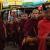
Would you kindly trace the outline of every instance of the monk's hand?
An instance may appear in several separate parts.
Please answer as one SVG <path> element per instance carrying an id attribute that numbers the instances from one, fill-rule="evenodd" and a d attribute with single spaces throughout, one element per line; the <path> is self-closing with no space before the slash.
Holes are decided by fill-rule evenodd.
<path id="1" fill-rule="evenodd" d="M 22 47 L 25 43 L 25 39 L 26 41 L 25 37 L 22 42 Z"/>
<path id="2" fill-rule="evenodd" d="M 27 42 L 34 42 L 38 40 L 36 39 L 38 38 L 34 37 L 27 36 L 26 41 Z"/>

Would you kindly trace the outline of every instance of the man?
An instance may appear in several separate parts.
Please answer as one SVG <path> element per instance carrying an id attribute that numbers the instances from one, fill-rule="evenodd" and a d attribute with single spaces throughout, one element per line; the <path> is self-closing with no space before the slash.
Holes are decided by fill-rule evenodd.
<path id="1" fill-rule="evenodd" d="M 49 8 L 46 12 L 46 16 L 43 20 L 39 21 L 38 26 L 38 32 L 39 44 L 38 50 L 46 50 L 46 46 L 45 42 L 46 44 L 46 39 L 49 34 L 50 36 L 50 10 Z"/>

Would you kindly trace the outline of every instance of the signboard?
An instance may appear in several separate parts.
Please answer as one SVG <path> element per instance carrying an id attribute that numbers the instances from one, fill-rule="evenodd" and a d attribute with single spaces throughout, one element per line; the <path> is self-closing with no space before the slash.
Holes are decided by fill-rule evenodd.
<path id="1" fill-rule="evenodd" d="M 47 0 L 28 0 L 30 1 L 26 0 L 6 0 L 8 2 L 6 3 L 4 2 L 6 1 L 4 0 L 3 5 L 3 6 L 7 7 L 9 5 L 21 5 L 25 7 L 35 7 L 42 4 L 46 2 Z M 48 0 L 49 2 L 50 0 Z"/>
<path id="2" fill-rule="evenodd" d="M 33 2 L 33 0 L 28 0 L 30 1 L 26 0 L 23 0 L 23 2 Z"/>
<path id="3" fill-rule="evenodd" d="M 8 7 L 9 6 L 8 2 L 4 2 L 3 5 L 3 7 Z"/>
<path id="4" fill-rule="evenodd" d="M 10 4 L 8 5 L 21 5 L 22 4 L 22 0 L 8 0 L 6 1 Z"/>
<path id="5" fill-rule="evenodd" d="M 0 2 L 0 10 L 2 10 L 2 4 Z"/>
<path id="6" fill-rule="evenodd" d="M 16 0 L 16 5 L 22 5 L 23 0 Z"/>
<path id="7" fill-rule="evenodd" d="M 22 7 L 19 5 L 10 5 L 10 8 L 11 10 L 14 9 L 12 10 L 17 9 Z"/>

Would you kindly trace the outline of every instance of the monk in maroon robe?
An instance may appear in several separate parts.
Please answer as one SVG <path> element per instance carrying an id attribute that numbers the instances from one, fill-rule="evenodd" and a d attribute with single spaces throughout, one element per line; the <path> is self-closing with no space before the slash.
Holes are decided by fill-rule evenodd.
<path id="1" fill-rule="evenodd" d="M 14 34 L 14 27 L 13 22 L 8 21 L 6 24 L 6 26 L 7 36 L 6 41 L 7 39 L 7 46 L 9 43 L 9 41 L 12 41 L 13 43 L 15 35 Z"/>
<path id="2" fill-rule="evenodd" d="M 0 50 L 3 50 L 4 48 L 5 36 L 5 26 L 2 20 L 2 17 L 0 13 Z"/>
<path id="3" fill-rule="evenodd" d="M 33 38 L 34 37 L 36 37 L 38 32 L 36 31 L 38 31 L 37 27 L 39 14 L 38 10 L 33 10 L 33 13 L 31 15 L 31 19 L 27 19 L 27 20 L 24 25 L 23 30 L 25 38 L 25 41 L 28 36 L 29 36 Z M 33 40 L 36 41 L 36 39 Z M 35 11 L 35 12 L 34 13 L 34 11 Z M 23 45 L 23 44 L 22 43 L 22 45 Z"/>
<path id="4" fill-rule="evenodd" d="M 46 16 L 45 19 L 44 19 L 40 21 L 39 20 L 38 27 L 38 32 L 39 44 L 38 50 L 46 50 L 47 49 L 46 46 L 46 39 L 48 36 L 49 34 L 50 36 L 50 12 L 49 14 L 50 10 L 47 10 Z"/>
<path id="5" fill-rule="evenodd" d="M 24 33 L 23 30 L 26 20 L 27 22 L 28 16 L 25 12 L 25 14 L 21 15 L 21 20 L 19 26 L 20 24 L 20 28 L 19 39 L 19 46 L 22 47 L 22 41 L 24 37 Z"/>
<path id="6" fill-rule="evenodd" d="M 15 18 L 13 23 L 14 27 L 14 29 L 15 39 L 14 39 L 17 45 L 19 42 L 19 35 L 20 29 L 19 22 L 18 18 Z"/>
<path id="7" fill-rule="evenodd" d="M 31 31 L 32 32 L 37 34 L 37 29 L 38 31 L 37 26 L 38 22 L 39 12 L 38 10 L 34 9 L 31 15 L 31 18 L 29 20 L 28 18 L 24 25 L 23 32 L 24 30 L 24 34 L 26 34 L 26 35 L 30 33 L 31 35 Z"/>

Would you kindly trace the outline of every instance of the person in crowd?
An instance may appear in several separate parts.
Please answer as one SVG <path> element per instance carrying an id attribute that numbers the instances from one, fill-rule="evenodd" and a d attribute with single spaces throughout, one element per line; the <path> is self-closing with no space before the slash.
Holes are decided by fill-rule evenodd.
<path id="1" fill-rule="evenodd" d="M 6 22 L 8 18 L 8 12 L 10 11 L 7 10 L 5 10 L 2 12 L 3 16 L 3 21 Z"/>
<path id="2" fill-rule="evenodd" d="M 14 23 L 13 25 L 15 13 L 12 9 L 12 11 L 10 11 L 8 15 L 10 15 L 8 17 L 8 21 L 6 25 L 7 31 L 7 41 L 9 44 L 9 40 L 10 41 L 14 42 L 14 36 L 15 38 L 14 29 Z M 14 43 L 13 42 L 13 44 L 14 44 Z"/>
<path id="3" fill-rule="evenodd" d="M 1 16 L 2 13 L 0 11 L 0 50 L 4 50 L 5 42 L 5 26 L 2 19 L 2 14 Z"/>
<path id="4" fill-rule="evenodd" d="M 10 28 L 9 30 L 10 24 L 10 23 L 7 19 L 6 24 L 6 30 L 7 36 L 6 41 L 8 47 L 9 40 Z"/>
<path id="5" fill-rule="evenodd" d="M 39 45 L 38 50 L 46 50 L 47 49 L 46 46 L 46 39 L 49 34 L 50 36 L 50 8 L 48 8 L 46 12 L 45 18 L 40 21 L 39 20 L 38 27 L 38 36 L 39 44 L 38 42 Z"/>
<path id="6" fill-rule="evenodd" d="M 36 9 L 34 9 L 31 15 L 32 15 L 31 18 L 32 23 L 33 21 L 33 25 L 35 28 L 35 33 L 37 36 L 38 32 L 37 30 L 38 30 L 37 26 L 39 21 L 39 17 L 40 15 L 38 10 Z"/>
<path id="7" fill-rule="evenodd" d="M 10 11 L 9 12 L 8 17 L 8 21 L 13 21 L 14 20 L 14 16 L 15 12 L 16 11 L 12 10 Z"/>
<path id="8" fill-rule="evenodd" d="M 41 11 L 39 14 L 38 21 L 42 20 L 45 16 L 45 10 Z"/>
<path id="9" fill-rule="evenodd" d="M 38 20 L 37 22 L 39 15 L 39 11 L 35 9 L 34 9 L 31 15 L 31 18 L 29 20 L 28 18 L 24 25 L 23 29 L 24 35 L 24 41 L 23 39 L 22 46 L 24 43 L 24 49 L 22 50 L 26 49 L 24 50 L 34 49 L 33 46 L 30 46 L 28 49 L 29 43 L 28 46 L 25 48 L 26 44 L 25 46 L 25 39 L 27 42 L 28 38 L 30 40 L 31 39 L 33 41 L 31 42 L 36 41 L 36 38 L 32 38 L 37 36 L 37 24 Z M 30 41 L 29 44 L 30 42 L 31 43 Z"/>
<path id="10" fill-rule="evenodd" d="M 19 44 L 19 39 L 20 27 L 20 20 L 17 16 L 15 19 L 14 17 L 14 23 L 13 21 L 14 28 L 15 40 L 16 44 Z M 17 46 L 16 45 L 16 47 L 17 47 Z"/>
<path id="11" fill-rule="evenodd" d="M 28 14 L 26 13 L 22 13 L 24 14 L 21 14 L 20 20 L 21 18 L 20 22 L 20 26 L 19 24 L 20 28 L 19 37 L 19 46 L 21 49 L 22 45 L 23 44 L 21 44 L 24 36 L 23 29 L 24 26 L 26 21 L 27 21 L 28 17 Z"/>

